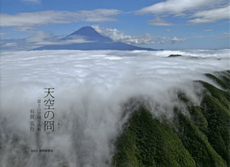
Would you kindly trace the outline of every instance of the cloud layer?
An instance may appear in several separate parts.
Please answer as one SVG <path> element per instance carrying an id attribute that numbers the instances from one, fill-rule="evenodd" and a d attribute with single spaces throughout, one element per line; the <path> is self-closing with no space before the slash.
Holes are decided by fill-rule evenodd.
<path id="1" fill-rule="evenodd" d="M 58 51 L 40 51 L 2 52 L 0 64 L 1 76 L 0 84 L 1 92 L 1 102 L 0 109 L 1 113 L 0 122 L 0 127 L 1 149 L 5 154 L 1 155 L 1 166 L 21 166 L 25 167 L 38 166 L 43 166 L 56 167 L 61 165 L 70 166 L 98 166 L 102 167 L 107 166 L 106 163 L 110 162 L 114 152 L 114 143 L 128 117 L 124 117 L 124 103 L 128 102 L 130 98 L 134 98 L 146 104 L 154 117 L 158 118 L 163 115 L 170 119 L 173 115 L 173 111 L 174 107 L 183 108 L 178 98 L 177 91 L 183 91 L 193 104 L 198 105 L 200 100 L 196 93 L 202 90 L 202 86 L 193 84 L 192 80 L 203 80 L 215 85 L 215 83 L 203 75 L 203 73 L 224 70 L 229 70 L 229 50 L 207 51 L 202 50 L 198 51 L 117 51 L 72 51 L 60 50 Z M 44 100 L 44 88 L 49 87 L 55 88 L 54 92 L 55 102 L 55 130 L 51 133 L 30 131 L 30 109 L 36 110 L 38 106 L 37 101 L 39 99 Z M 31 153 L 31 149 L 52 149 L 53 153 Z M 166 58 L 171 54 L 181 54 L 185 56 L 174 58 Z M 42 125 L 44 120 L 44 104 L 41 104 L 42 120 Z M 57 123 L 60 123 L 60 129 L 58 129 Z M 134 110 L 128 110 L 129 114 Z M 34 124 L 38 125 L 36 119 Z M 31 39 L 33 42 L 37 39 Z"/>

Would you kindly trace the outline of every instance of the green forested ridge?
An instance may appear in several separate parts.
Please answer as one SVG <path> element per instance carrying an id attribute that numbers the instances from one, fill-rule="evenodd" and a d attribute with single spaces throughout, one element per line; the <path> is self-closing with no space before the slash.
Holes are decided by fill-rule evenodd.
<path id="1" fill-rule="evenodd" d="M 221 90 L 207 83 L 201 82 L 206 89 L 206 92 L 200 107 L 203 113 L 203 115 L 208 122 L 208 125 L 206 129 L 207 132 L 204 132 L 207 137 L 211 145 L 218 154 L 227 162 L 228 166 L 230 166 L 230 109 L 230 94 L 229 89 L 230 83 L 228 82 L 230 77 L 230 72 L 228 71 L 223 73 L 223 75 L 220 75 L 220 78 L 225 78 L 224 84 L 225 83 L 227 87 L 226 91 Z M 216 78 L 212 77 L 218 82 L 216 83 L 220 83 L 220 79 Z"/>
<path id="2" fill-rule="evenodd" d="M 171 126 L 166 122 L 161 123 L 157 120 L 152 118 L 152 115 L 148 111 L 148 110 L 141 106 L 138 111 L 134 112 L 129 120 L 129 124 L 122 134 L 118 139 L 116 144 L 118 152 L 114 155 L 114 166 L 124 167 L 133 166 L 131 167 L 148 166 L 158 166 L 167 167 L 174 166 L 178 167 L 182 165 L 183 166 L 188 166 L 195 167 L 195 163 L 188 151 L 184 148 L 182 143 L 179 138 L 173 130 Z"/>
<path id="3" fill-rule="evenodd" d="M 200 106 L 195 106 L 190 103 L 183 92 L 178 92 L 178 98 L 187 105 L 190 116 L 184 115 L 182 109 L 174 108 L 174 119 L 172 122 L 166 121 L 160 121 L 152 117 L 151 113 L 142 105 L 131 115 L 128 122 L 124 127 L 123 133 L 118 137 L 116 143 L 115 142 L 116 150 L 112 164 L 113 167 L 147 167 L 151 166 L 162 167 L 188 167 L 192 166 L 197 167 L 225 167 L 230 166 L 230 96 L 230 70 L 213 74 L 204 74 L 211 79 L 222 88 L 222 90 L 208 83 L 201 81 L 196 81 L 203 85 L 204 89 L 202 101 Z"/>

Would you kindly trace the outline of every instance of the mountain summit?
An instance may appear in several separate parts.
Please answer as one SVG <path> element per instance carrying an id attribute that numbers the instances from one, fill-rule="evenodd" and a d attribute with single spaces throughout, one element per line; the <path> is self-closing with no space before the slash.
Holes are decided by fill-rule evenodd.
<path id="1" fill-rule="evenodd" d="M 35 50 L 149 50 L 154 51 L 154 49 L 148 48 L 144 48 L 131 45 L 121 42 L 116 42 L 111 39 L 112 38 L 106 37 L 104 36 L 99 33 L 93 28 L 89 26 L 87 26 L 81 28 L 73 33 L 61 39 L 58 44 L 54 45 L 48 45 L 44 46 L 34 49 Z M 84 40 L 81 42 L 76 42 L 76 40 L 83 39 Z M 75 40 L 75 43 L 72 42 Z"/>
<path id="2" fill-rule="evenodd" d="M 61 39 L 64 40 L 68 40 L 73 38 L 74 37 L 82 37 L 86 40 L 88 41 L 101 42 L 113 42 L 113 40 L 107 37 L 103 36 L 96 31 L 95 30 L 95 29 L 89 26 L 85 26 L 87 27 L 83 27 L 71 34 Z"/>

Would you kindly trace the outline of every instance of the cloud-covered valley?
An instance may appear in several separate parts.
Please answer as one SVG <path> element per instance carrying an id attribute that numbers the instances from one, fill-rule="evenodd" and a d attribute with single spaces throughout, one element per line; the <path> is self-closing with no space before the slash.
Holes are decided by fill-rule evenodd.
<path id="1" fill-rule="evenodd" d="M 199 104 L 200 100 L 196 93 L 202 90 L 201 85 L 197 85 L 192 82 L 195 80 L 203 80 L 217 86 L 217 84 L 203 75 L 205 73 L 213 73 L 216 71 L 229 70 L 229 50 L 220 50 L 216 51 L 206 50 L 173 51 L 85 51 L 61 50 L 63 51 L 28 51 L 6 52 L 2 52 L 0 65 L 1 69 L 1 97 L 0 120 L 1 140 L 4 144 L 4 150 L 8 153 L 2 156 L 2 166 L 6 166 L 9 162 L 10 157 L 16 156 L 15 163 L 20 163 L 27 162 L 24 166 L 28 167 L 33 165 L 37 166 L 44 165 L 51 167 L 59 165 L 55 163 L 59 160 L 66 160 L 70 166 L 105 166 L 106 162 L 110 162 L 114 149 L 113 144 L 115 139 L 122 130 L 122 125 L 127 121 L 127 117 L 122 117 L 124 108 L 123 104 L 127 102 L 130 98 L 135 98 L 144 103 L 148 106 L 153 116 L 159 118 L 164 114 L 169 120 L 173 115 L 173 109 L 175 106 L 182 107 L 176 95 L 177 91 L 183 91 L 194 104 Z M 29 114 L 31 109 L 36 109 L 38 99 L 44 100 L 44 88 L 48 87 L 55 88 L 54 94 L 55 98 L 55 124 L 60 123 L 60 130 L 56 129 L 53 134 L 46 134 L 45 132 L 37 133 L 30 132 L 30 120 Z M 10 151 L 13 147 L 15 151 L 20 151 L 25 145 L 30 149 L 36 149 L 38 145 L 42 148 L 51 148 L 55 151 L 42 158 L 35 153 L 25 158 L 22 154 L 17 155 Z M 184 56 L 179 57 L 169 58 L 169 54 L 180 54 Z M 16 140 L 18 141 L 14 146 L 10 144 Z"/>

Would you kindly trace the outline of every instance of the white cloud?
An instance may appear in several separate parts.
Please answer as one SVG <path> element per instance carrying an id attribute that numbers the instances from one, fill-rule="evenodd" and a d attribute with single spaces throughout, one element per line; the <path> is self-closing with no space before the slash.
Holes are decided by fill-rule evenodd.
<path id="1" fill-rule="evenodd" d="M 168 43 L 174 44 L 177 43 L 182 42 L 186 40 L 186 38 L 181 38 L 175 37 L 171 38 L 167 37 L 161 37 L 163 38 L 159 38 L 157 43 L 161 44 Z"/>
<path id="2" fill-rule="evenodd" d="M 154 19 L 149 21 L 149 25 L 160 26 L 173 26 L 174 24 L 167 22 L 164 20 L 158 17 L 157 17 Z"/>
<path id="3" fill-rule="evenodd" d="M 36 31 L 35 32 L 36 27 L 28 27 L 24 26 L 26 27 L 21 26 L 19 27 L 17 27 L 13 30 L 20 31 L 26 33 L 35 33 Z"/>
<path id="4" fill-rule="evenodd" d="M 149 24 L 156 26 L 167 26 L 173 23 L 169 23 L 165 22 L 159 18 L 161 17 L 165 17 L 169 15 L 173 15 L 177 17 L 182 17 L 180 16 L 186 17 L 190 16 L 195 18 L 197 19 L 191 20 L 188 22 L 193 24 L 206 23 L 210 23 L 218 21 L 218 20 L 227 19 L 229 18 L 229 6 L 225 6 L 230 3 L 229 2 L 228 0 L 218 0 L 220 1 L 212 0 L 167 0 L 164 2 L 157 3 L 147 7 L 145 7 L 141 9 L 136 12 L 138 14 L 152 14 L 156 15 L 156 19 L 152 20 L 150 20 Z"/>
<path id="5" fill-rule="evenodd" d="M 16 47 L 17 45 L 18 44 L 14 42 L 11 42 L 3 44 L 3 47 Z"/>
<path id="6" fill-rule="evenodd" d="M 140 36 L 135 36 L 125 35 L 124 32 L 120 31 L 116 29 L 108 28 L 107 29 L 99 27 L 98 25 L 93 25 L 95 26 L 92 26 L 95 30 L 105 36 L 109 37 L 115 41 L 118 41 L 130 44 L 153 44 L 154 42 L 154 37 L 148 34 L 147 34 Z"/>
<path id="7" fill-rule="evenodd" d="M 185 11 L 194 10 L 201 7 L 209 5 L 210 3 L 214 3 L 216 1 L 212 0 L 166 0 L 168 1 L 157 3 L 155 4 L 141 9 L 141 10 L 138 11 L 139 14 L 151 14 L 149 13 L 156 14 L 166 14 L 164 13 L 171 14 L 179 14 L 185 12 Z"/>
<path id="8" fill-rule="evenodd" d="M 43 31 L 37 31 L 37 33 L 33 36 L 27 38 L 26 41 L 29 42 L 37 42 L 44 41 L 44 40 L 52 38 L 52 36 L 51 35 L 46 33 Z"/>
<path id="9" fill-rule="evenodd" d="M 229 19 L 230 17 L 230 12 L 229 14 L 230 8 L 230 4 L 229 6 L 221 8 L 209 10 L 200 11 L 192 15 L 192 17 L 196 17 L 196 19 L 190 20 L 189 19 L 189 23 L 194 24 L 211 23 L 219 21 L 217 20 Z"/>
<path id="10" fill-rule="evenodd" d="M 175 43 L 181 42 L 187 40 L 185 38 L 181 38 L 173 37 L 170 42 L 170 43 L 174 44 Z"/>
<path id="11" fill-rule="evenodd" d="M 72 39 L 68 40 L 62 40 L 64 41 L 60 40 L 55 41 L 49 40 L 45 40 L 37 41 L 36 44 L 37 46 L 52 45 L 65 45 L 77 43 L 88 43 L 92 41 L 88 41 L 81 37 L 81 38 Z"/>
<path id="12" fill-rule="evenodd" d="M 176 44 L 174 43 L 182 42 L 186 40 L 186 38 L 182 38 L 174 37 L 173 38 L 167 37 L 161 37 L 151 36 L 150 34 L 146 34 L 141 36 L 135 36 L 125 35 L 124 32 L 120 31 L 116 29 L 107 28 L 107 29 L 99 27 L 98 25 L 94 25 L 93 28 L 98 32 L 105 36 L 109 37 L 115 41 L 118 41 L 130 44 L 152 44 L 161 43 L 159 44 L 167 43 Z"/>
<path id="13" fill-rule="evenodd" d="M 19 13 L 14 15 L 4 14 L 0 14 L 1 20 L 1 27 L 30 27 L 43 25 L 50 24 L 63 24 L 75 22 L 101 22 L 112 21 L 116 21 L 115 16 L 121 13 L 121 11 L 114 9 L 97 9 L 95 10 L 89 11 L 85 10 L 77 12 L 59 11 L 45 11 L 29 13 Z"/>

